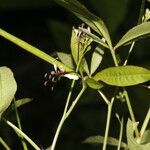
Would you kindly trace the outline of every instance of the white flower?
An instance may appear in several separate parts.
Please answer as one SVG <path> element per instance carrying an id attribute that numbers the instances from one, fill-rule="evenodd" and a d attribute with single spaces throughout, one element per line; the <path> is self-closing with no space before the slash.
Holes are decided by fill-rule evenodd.
<path id="1" fill-rule="evenodd" d="M 80 78 L 76 75 L 74 74 L 66 74 L 62 76 L 65 77 L 66 77 L 70 79 L 77 80 Z"/>
<path id="2" fill-rule="evenodd" d="M 54 66 L 54 70 L 56 70 L 52 72 L 55 72 L 56 75 L 60 77 L 65 77 L 69 79 L 78 80 L 79 78 L 75 73 L 71 73 L 65 72 L 64 68 L 62 67 L 64 66 L 61 66 L 57 67 L 55 63 Z"/>

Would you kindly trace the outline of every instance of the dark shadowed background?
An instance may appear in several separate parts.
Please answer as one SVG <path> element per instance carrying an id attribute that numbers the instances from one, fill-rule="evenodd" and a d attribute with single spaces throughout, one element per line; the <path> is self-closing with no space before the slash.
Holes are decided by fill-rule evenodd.
<path id="1" fill-rule="evenodd" d="M 49 87 L 44 87 L 44 74 L 51 71 L 54 68 L 49 64 L 27 52 L 6 40 L 0 37 L 0 66 L 8 66 L 13 70 L 18 86 L 18 90 L 15 98 L 18 99 L 26 97 L 33 98 L 32 102 L 20 108 L 19 109 L 20 116 L 24 132 L 28 135 L 39 145 L 43 148 L 50 146 L 55 132 L 62 114 L 70 84 L 69 80 L 63 78 L 60 82 L 59 81 L 52 92 Z M 52 0 L 0 0 L 0 27 L 35 46 L 47 53 L 51 55 L 57 51 L 70 52 L 70 41 L 72 26 L 77 27 L 82 22 L 69 12 L 60 6 Z M 87 137 L 93 135 L 104 135 L 107 108 L 103 101 L 100 101 L 97 93 L 90 89 L 88 89 L 71 115 L 65 124 L 58 140 L 57 150 L 96 150 L 100 149 L 99 146 L 92 146 L 81 143 Z M 121 38 L 124 33 L 137 24 L 140 6 L 141 1 L 133 0 L 87 0 L 89 1 L 81 0 L 90 10 L 102 18 L 106 24 L 110 32 L 114 44 Z M 127 88 L 136 117 L 138 121 L 143 121 L 150 104 L 150 94 L 149 90 L 139 86 Z M 129 64 L 142 66 L 150 69 L 150 38 L 140 40 L 136 43 L 134 50 L 129 61 Z M 0 134 L 7 142 L 13 150 L 21 150 L 22 146 L 15 133 L 1 121 L 0 128 Z M 114 115 L 116 111 L 125 116 L 125 120 L 127 120 L 128 112 L 125 104 L 116 101 L 112 117 L 110 129 L 110 136 L 118 137 L 119 131 L 119 124 Z M 105 58 L 100 69 L 99 70 L 113 64 L 107 50 L 104 56 Z M 126 55 L 129 46 L 118 49 L 118 52 L 124 59 Z M 14 123 L 16 122 L 13 112 L 6 117 Z M 105 91 L 109 97 L 112 91 L 109 86 Z M 77 87 L 73 94 L 76 95 L 80 86 Z M 114 148 L 108 147 L 109 150 Z M 124 141 L 126 141 L 125 136 L 124 137 Z M 4 149 L 1 146 L 0 149 Z M 32 149 L 29 144 L 30 149 Z"/>

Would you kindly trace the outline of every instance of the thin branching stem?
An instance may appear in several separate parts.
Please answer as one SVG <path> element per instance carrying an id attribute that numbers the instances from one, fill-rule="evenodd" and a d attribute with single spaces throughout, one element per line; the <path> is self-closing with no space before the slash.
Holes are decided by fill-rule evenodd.
<path id="1" fill-rule="evenodd" d="M 106 126 L 105 133 L 103 146 L 102 150 L 106 150 L 107 142 L 109 130 L 111 117 L 112 109 L 113 104 L 114 100 L 114 97 L 113 97 L 108 105 L 108 109 L 107 116 Z"/>
<path id="2" fill-rule="evenodd" d="M 115 92 L 113 97 L 112 97 L 110 102 L 109 100 L 104 93 L 100 90 L 98 90 L 98 91 L 100 95 L 103 99 L 107 105 L 108 109 L 107 115 L 107 119 L 106 124 L 105 133 L 103 145 L 103 150 L 106 150 L 108 136 L 109 132 L 110 124 L 111 116 L 113 104 L 115 97 L 116 94 L 118 90 L 118 87 Z"/>
<path id="3" fill-rule="evenodd" d="M 14 103 L 15 113 L 17 121 L 18 126 L 21 131 L 22 131 L 22 128 L 20 119 L 17 107 L 16 106 L 16 102 L 15 98 L 13 99 Z M 28 150 L 28 148 L 26 143 L 24 139 L 22 138 L 24 137 L 21 137 L 22 147 L 23 145 L 24 150 Z M 19 137 L 21 136 L 19 135 L 18 135 Z"/>
<path id="4" fill-rule="evenodd" d="M 103 99 L 108 106 L 110 103 L 110 102 L 104 93 L 100 90 L 98 90 L 98 92 Z"/>
<path id="5" fill-rule="evenodd" d="M 133 50 L 135 43 L 136 42 L 132 42 L 132 43 L 129 50 L 128 55 L 123 65 L 124 66 L 126 66 L 128 62 L 130 56 Z"/>

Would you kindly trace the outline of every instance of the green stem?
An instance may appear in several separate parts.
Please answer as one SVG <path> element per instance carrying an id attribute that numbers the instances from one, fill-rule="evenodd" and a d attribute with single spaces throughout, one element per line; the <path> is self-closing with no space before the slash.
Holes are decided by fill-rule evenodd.
<path id="1" fill-rule="evenodd" d="M 148 124 L 150 120 L 150 107 L 145 118 L 144 122 L 140 131 L 140 137 L 139 144 L 141 141 L 143 136 Z"/>
<path id="2" fill-rule="evenodd" d="M 114 48 L 112 47 L 110 47 L 110 51 L 114 62 L 115 66 L 118 66 L 118 62 L 116 57 Z"/>
<path id="3" fill-rule="evenodd" d="M 109 130 L 111 117 L 112 108 L 114 100 L 114 96 L 111 100 L 110 104 L 108 104 L 107 120 L 106 125 L 104 140 L 103 147 L 103 149 L 101 150 L 106 150 L 107 142 Z"/>
<path id="4" fill-rule="evenodd" d="M 67 112 L 67 108 L 66 106 L 62 117 L 57 129 L 52 143 L 51 150 L 54 150 L 56 145 L 57 139 L 58 141 L 59 134 L 64 123 L 67 118 L 68 118 L 72 111 L 75 106 L 82 95 L 85 90 L 85 88 L 82 88 L 82 89 L 76 98 L 73 102 L 69 109 L 68 110 Z M 72 92 L 70 90 L 69 94 L 70 93 L 68 96 L 67 102 L 69 99 L 70 101 L 70 97 Z M 69 102 L 65 103 L 67 104 Z"/>
<path id="5" fill-rule="evenodd" d="M 36 149 L 34 150 L 40 150 L 42 149 L 38 147 L 27 135 L 18 128 L 13 124 L 9 121 L 4 118 L 2 118 L 4 122 L 12 128 L 25 139 Z"/>
<path id="6" fill-rule="evenodd" d="M 84 92 L 86 88 L 86 87 L 83 86 L 82 90 L 80 92 L 76 98 L 72 103 L 72 104 L 66 113 L 65 118 L 66 119 L 67 119 L 73 110 L 80 98 Z"/>
<path id="7" fill-rule="evenodd" d="M 72 96 L 73 88 L 75 84 L 75 80 L 73 80 L 71 84 L 71 85 L 68 95 L 65 106 L 63 114 L 58 126 L 53 139 L 52 143 L 51 150 L 54 150 L 59 136 L 61 129 L 65 121 L 66 115 L 68 108 L 71 97 Z M 82 58 L 81 58 L 78 63 L 76 69 L 75 73 L 76 72 L 77 73 L 79 69 Z"/>
<path id="8" fill-rule="evenodd" d="M 123 65 L 124 66 L 126 66 L 129 59 L 130 55 L 131 54 L 135 44 L 135 42 L 132 42 L 132 43 L 129 50 L 128 55 Z"/>
<path id="9" fill-rule="evenodd" d="M 51 150 L 54 150 L 56 145 L 56 143 L 58 139 L 59 134 L 64 123 L 65 119 L 65 117 L 68 107 L 71 97 L 74 85 L 75 85 L 75 80 L 73 80 L 71 86 L 68 96 L 66 102 L 65 108 L 61 119 L 58 126 L 55 134 L 53 140 L 51 148 Z"/>
<path id="10" fill-rule="evenodd" d="M 110 103 L 110 101 L 108 99 L 101 90 L 98 90 L 98 92 L 103 99 L 108 106 Z"/>
<path id="11" fill-rule="evenodd" d="M 63 114 L 63 116 L 66 114 L 69 104 L 73 90 L 75 84 L 75 80 L 73 80 L 71 85 L 67 99 L 65 107 Z M 77 73 L 79 69 L 79 68 L 82 58 L 81 58 L 78 63 L 76 69 L 75 73 L 76 72 Z"/>
<path id="12" fill-rule="evenodd" d="M 136 122 L 136 121 L 133 111 L 130 101 L 127 91 L 124 89 L 124 95 L 126 99 L 126 101 L 128 108 L 131 118 L 131 119 L 135 124 Z M 136 126 L 135 130 L 135 134 L 137 139 L 141 136 L 140 135 L 138 128 Z"/>
<path id="13" fill-rule="evenodd" d="M 56 145 L 57 139 L 58 141 L 59 134 L 63 125 L 65 121 L 65 115 L 63 115 L 60 121 L 56 131 L 55 134 L 54 138 L 53 139 L 52 145 L 51 146 L 51 150 L 54 150 Z"/>
<path id="14" fill-rule="evenodd" d="M 2 138 L 0 136 L 0 142 L 4 147 L 6 150 L 12 150 L 10 148 Z"/>
<path id="15" fill-rule="evenodd" d="M 120 128 L 119 141 L 117 150 L 120 150 L 121 146 L 122 139 L 123 133 L 124 119 L 122 118 L 120 122 Z"/>
<path id="16" fill-rule="evenodd" d="M 22 132 L 22 128 L 20 119 L 17 107 L 16 106 L 16 102 L 15 98 L 13 99 L 14 101 L 15 113 L 18 125 L 19 128 Z M 25 141 L 24 140 L 22 136 L 21 139 L 21 140 L 24 150 L 28 150 L 28 148 Z M 19 134 L 19 136 L 20 136 L 20 135 Z"/>

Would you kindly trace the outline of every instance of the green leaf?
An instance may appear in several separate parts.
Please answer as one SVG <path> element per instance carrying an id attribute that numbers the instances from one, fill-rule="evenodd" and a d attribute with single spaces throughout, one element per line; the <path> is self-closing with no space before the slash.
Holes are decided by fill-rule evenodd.
<path id="1" fill-rule="evenodd" d="M 150 35 L 150 22 L 145 22 L 141 24 L 136 26 L 128 31 L 121 39 L 116 45 L 115 48 L 116 49 L 119 47 L 128 43 L 136 40 L 140 38 L 145 37 Z"/>
<path id="2" fill-rule="evenodd" d="M 128 119 L 127 126 L 127 132 L 126 130 L 127 134 L 127 139 L 129 150 L 150 150 L 150 143 L 143 144 L 139 144 L 137 143 L 135 138 L 134 137 L 134 126 L 135 122 L 134 124 L 130 119 Z"/>
<path id="3" fill-rule="evenodd" d="M 83 76 L 83 72 L 85 72 L 88 76 L 89 74 L 89 68 L 86 60 L 85 57 L 83 57 L 80 63 L 79 70 L 80 73 L 82 77 Z"/>
<path id="4" fill-rule="evenodd" d="M 32 99 L 30 98 L 22 98 L 24 99 L 20 99 L 16 101 L 15 100 L 15 104 L 16 105 L 12 104 L 10 110 L 11 111 L 15 109 L 15 107 L 18 108 L 21 106 L 22 106 L 32 101 Z"/>
<path id="5" fill-rule="evenodd" d="M 0 115 L 2 115 L 2 114 L 8 107 L 12 101 L 12 99 L 13 99 L 17 89 L 17 85 L 13 75 L 13 73 L 9 68 L 5 67 L 0 67 Z"/>
<path id="6" fill-rule="evenodd" d="M 83 72 L 84 70 L 87 74 L 88 76 L 89 74 L 89 68 L 86 60 L 83 56 L 80 66 L 82 66 L 79 68 L 83 68 Z"/>
<path id="7" fill-rule="evenodd" d="M 74 28 L 72 29 L 71 44 L 71 52 L 75 63 L 78 64 L 80 62 L 79 70 L 82 75 L 84 71 L 89 75 L 89 70 L 87 62 L 84 56 L 87 51 L 91 49 L 90 48 L 91 40 L 86 39 L 88 40 L 86 42 L 85 38 L 79 37 L 78 36 L 77 34 L 79 33 L 79 30 Z M 77 38 L 80 38 L 80 42 L 79 39 Z"/>
<path id="8" fill-rule="evenodd" d="M 77 36 L 75 30 L 77 30 L 73 27 L 72 31 L 71 42 L 71 46 L 70 44 L 71 48 L 71 52 L 74 60 L 76 64 L 77 64 L 79 60 L 81 57 L 81 55 L 79 49 L 79 42 L 77 38 Z"/>
<path id="9" fill-rule="evenodd" d="M 109 46 L 111 46 L 111 40 L 107 29 L 103 21 L 98 17 L 93 14 L 84 6 L 79 2 L 76 0 L 54 0 L 58 3 L 69 10 L 69 11 L 73 12 L 76 16 L 88 25 L 94 30 L 105 38 Z"/>
<path id="10" fill-rule="evenodd" d="M 45 53 L 39 49 L 35 47 L 20 39 L 13 35 L 12 35 L 4 30 L 0 28 L 0 35 L 6 39 L 17 45 L 27 51 L 40 58 L 49 63 L 53 65 L 55 64 L 58 67 L 62 66 L 66 72 L 74 72 L 74 70 L 73 70 L 59 61 L 49 55 Z"/>
<path id="11" fill-rule="evenodd" d="M 104 85 L 100 83 L 91 78 L 88 78 L 86 81 L 87 84 L 90 88 L 95 89 L 101 89 L 103 86 Z"/>
<path id="12" fill-rule="evenodd" d="M 103 70 L 95 75 L 94 78 L 96 81 L 100 81 L 99 80 L 104 82 L 110 85 L 119 86 L 129 86 L 139 84 L 150 80 L 150 71 L 144 68 L 136 66 L 120 66 L 118 67 L 111 67 Z"/>
<path id="13" fill-rule="evenodd" d="M 73 59 L 71 55 L 72 54 L 69 54 L 61 52 L 57 52 L 58 57 L 61 61 L 63 63 L 67 66 L 73 69 L 74 69 Z"/>
<path id="14" fill-rule="evenodd" d="M 104 53 L 104 52 L 99 45 L 98 47 L 96 47 L 93 53 L 91 61 L 91 69 L 90 73 L 91 75 L 96 71 L 100 64 L 102 60 Z"/>
<path id="15" fill-rule="evenodd" d="M 86 29 L 80 27 L 79 29 L 83 32 L 86 33 L 86 34 L 88 37 L 94 39 L 92 40 L 99 44 L 107 48 L 108 48 L 108 46 L 104 41 L 94 34 L 93 34 Z"/>
<path id="16" fill-rule="evenodd" d="M 101 136 L 97 135 L 99 136 L 93 136 L 89 137 L 83 141 L 84 143 L 93 144 L 91 145 L 96 145 L 103 144 L 104 138 L 105 137 Z M 119 140 L 117 139 L 112 137 L 108 137 L 107 144 L 113 146 L 118 146 L 119 142 Z M 121 142 L 121 146 L 122 148 L 126 148 L 127 146 L 127 144 L 123 142 Z"/>
<path id="17" fill-rule="evenodd" d="M 77 29 L 76 30 L 73 26 L 71 40 L 71 52 L 74 60 L 76 64 L 78 64 L 84 56 L 87 51 L 91 50 L 91 46 L 90 45 L 92 41 L 92 39 L 90 39 L 84 36 L 84 34 L 83 36 L 80 34 L 83 34 L 82 32 Z"/>

